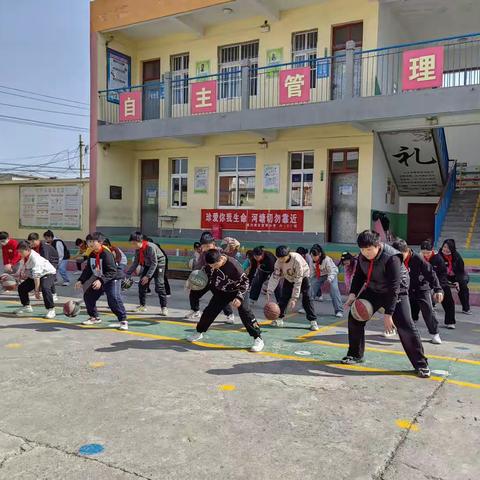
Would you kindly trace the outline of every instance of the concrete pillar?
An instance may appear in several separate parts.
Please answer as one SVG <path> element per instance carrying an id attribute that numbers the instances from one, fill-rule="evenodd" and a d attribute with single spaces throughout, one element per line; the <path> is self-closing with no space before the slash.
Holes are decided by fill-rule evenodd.
<path id="1" fill-rule="evenodd" d="M 250 66 L 248 62 L 242 64 L 241 69 L 241 110 L 248 110 L 250 103 Z"/>
<path id="2" fill-rule="evenodd" d="M 165 97 L 164 102 L 164 118 L 172 118 L 172 76 L 171 72 L 166 72 L 164 75 L 164 93 Z"/>
<path id="3" fill-rule="evenodd" d="M 346 46 L 346 56 L 345 77 L 344 82 L 345 86 L 344 95 L 345 98 L 352 98 L 354 95 L 354 63 L 355 41 L 347 41 Z"/>

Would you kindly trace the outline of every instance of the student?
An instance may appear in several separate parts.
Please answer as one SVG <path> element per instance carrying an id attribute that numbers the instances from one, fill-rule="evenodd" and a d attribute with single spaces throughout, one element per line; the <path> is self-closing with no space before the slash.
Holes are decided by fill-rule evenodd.
<path id="1" fill-rule="evenodd" d="M 258 299 L 262 290 L 264 283 L 269 280 L 273 273 L 275 268 L 276 258 L 271 252 L 265 250 L 263 246 L 258 246 L 253 249 L 253 254 L 256 265 L 256 272 L 252 282 L 250 293 L 250 305 L 254 306 Z M 275 296 L 278 300 L 280 298 L 281 290 L 279 284 L 275 290 Z"/>
<path id="2" fill-rule="evenodd" d="M 111 251 L 115 258 L 116 263 L 120 271 L 123 272 L 126 270 L 127 266 L 127 258 L 123 251 L 119 248 L 118 247 L 111 244 L 110 240 L 107 237 L 104 242 L 104 245 Z"/>
<path id="3" fill-rule="evenodd" d="M 88 244 L 89 240 L 91 240 L 91 236 L 92 235 L 88 234 L 85 240 L 78 238 L 76 239 L 75 244 L 78 249 L 78 254 L 71 258 L 75 259 L 78 273 L 82 272 L 82 267 L 83 263 L 87 261 L 91 252 L 91 249 Z"/>
<path id="4" fill-rule="evenodd" d="M 70 286 L 70 280 L 67 271 L 68 264 L 68 260 L 70 257 L 70 253 L 66 245 L 63 240 L 57 238 L 51 230 L 47 230 L 43 235 L 45 241 L 50 244 L 57 249 L 59 257 L 59 262 L 58 271 L 63 280 L 63 286 Z"/>
<path id="5" fill-rule="evenodd" d="M 135 232 L 130 235 L 129 240 L 136 251 L 134 259 L 132 264 L 126 272 L 126 276 L 131 276 L 134 272 L 140 276 L 139 289 L 139 305 L 136 310 L 138 312 L 144 312 L 147 310 L 146 305 L 146 295 L 149 283 L 153 279 L 155 286 L 155 290 L 158 296 L 161 309 L 160 316 L 168 316 L 167 299 L 165 288 L 165 266 L 166 258 L 160 249 L 155 243 L 146 241 L 140 232 Z"/>
<path id="6" fill-rule="evenodd" d="M 442 344 L 438 328 L 438 323 L 432 303 L 432 291 L 436 302 L 442 302 L 443 298 L 443 291 L 438 279 L 431 265 L 420 255 L 412 251 L 404 240 L 399 239 L 392 244 L 392 247 L 402 253 L 404 264 L 409 272 L 410 283 L 409 288 L 409 297 L 413 321 L 418 321 L 419 317 L 419 312 L 421 311 L 429 332 L 432 336 L 431 343 L 436 344 Z"/>
<path id="7" fill-rule="evenodd" d="M 44 305 L 47 311 L 44 318 L 53 319 L 56 315 L 52 291 L 52 286 L 55 282 L 56 270 L 54 266 L 37 252 L 32 250 L 28 241 L 21 241 L 18 245 L 18 251 L 22 259 L 17 273 L 17 277 L 22 280 L 18 287 L 18 292 L 22 307 L 15 312 L 18 316 L 31 314 L 33 310 L 30 304 L 29 293 L 34 290 L 35 297 L 38 301 L 43 296 Z"/>
<path id="8" fill-rule="evenodd" d="M 206 265 L 204 269 L 209 278 L 208 288 L 213 294 L 209 303 L 203 312 L 199 321 L 196 327 L 196 332 L 187 338 L 188 341 L 195 342 L 202 339 L 203 335 L 226 305 L 231 305 L 237 309 L 241 320 L 247 331 L 254 339 L 254 344 L 249 350 L 253 352 L 260 352 L 264 347 L 264 343 L 261 336 L 261 331 L 254 315 L 245 304 L 245 295 L 248 289 L 248 278 L 237 261 L 216 249 L 211 249 L 206 252 L 205 259 Z"/>
<path id="9" fill-rule="evenodd" d="M 408 295 L 408 272 L 403 263 L 403 258 L 402 254 L 388 245 L 381 242 L 378 233 L 370 230 L 366 230 L 358 236 L 357 243 L 361 251 L 346 306 L 350 307 L 357 297 L 368 300 L 372 304 L 374 312 L 383 307 L 385 311 L 384 316 L 384 331 L 390 333 L 397 329 L 403 347 L 418 376 L 423 378 L 430 377 L 430 372 L 419 334 L 412 320 Z M 341 361 L 345 364 L 355 364 L 363 362 L 365 346 L 365 322 L 355 320 L 350 312 L 348 320 L 349 348 L 347 355 Z"/>
<path id="10" fill-rule="evenodd" d="M 7 273 L 14 273 L 19 267 L 19 263 L 21 259 L 21 255 L 18 251 L 18 242 L 14 239 L 9 238 L 9 234 L 3 230 L 0 234 L 0 243 L 2 247 L 2 251 L 4 270 Z"/>
<path id="11" fill-rule="evenodd" d="M 442 304 L 445 314 L 445 318 L 444 320 L 446 328 L 453 329 L 455 328 L 456 321 L 455 316 L 455 302 L 451 290 L 451 286 L 448 279 L 447 270 L 444 259 L 441 255 L 435 253 L 433 246 L 430 240 L 426 240 L 420 244 L 421 254 L 426 261 L 430 263 L 438 278 L 444 294 Z"/>
<path id="12" fill-rule="evenodd" d="M 201 248 L 201 252 L 193 266 L 193 270 L 202 269 L 206 264 L 205 255 L 206 257 L 206 252 L 212 249 L 218 249 L 214 238 L 210 232 L 203 232 L 200 239 Z M 189 298 L 191 310 L 185 315 L 184 319 L 193 319 L 200 318 L 200 299 L 204 296 L 206 292 L 210 290 L 208 286 L 202 290 L 190 290 L 189 294 Z M 225 322 L 229 324 L 235 324 L 235 318 L 231 306 L 227 303 L 223 309 L 225 317 Z"/>
<path id="13" fill-rule="evenodd" d="M 340 259 L 339 266 L 343 266 L 344 276 L 344 281 L 346 292 L 349 292 L 351 287 L 351 282 L 356 269 L 357 261 L 357 257 L 353 255 L 348 252 L 343 252 Z"/>
<path id="14" fill-rule="evenodd" d="M 116 315 L 120 323 L 119 330 L 128 330 L 128 324 L 126 312 L 121 295 L 121 280 L 123 276 L 116 265 L 114 256 L 110 250 L 102 245 L 105 239 L 103 234 L 95 231 L 92 235 L 92 251 L 86 265 L 75 286 L 76 289 L 84 288 L 84 301 L 89 318 L 81 323 L 84 325 L 94 325 L 101 322 L 96 305 L 99 298 L 105 293 L 110 310 Z"/>
<path id="15" fill-rule="evenodd" d="M 223 253 L 239 261 L 240 261 L 241 257 L 240 248 L 240 242 L 236 239 L 232 237 L 226 237 L 222 240 L 221 247 Z"/>
<path id="16" fill-rule="evenodd" d="M 251 285 L 254 276 L 256 272 L 256 262 L 253 254 L 253 250 L 247 250 L 246 253 L 246 257 L 242 264 L 242 268 L 249 280 L 249 285 Z"/>
<path id="17" fill-rule="evenodd" d="M 189 262 L 189 266 L 190 270 L 193 270 L 194 265 L 197 263 L 202 252 L 202 250 L 200 242 L 194 242 L 193 247 L 193 253 L 192 257 Z"/>
<path id="18" fill-rule="evenodd" d="M 165 258 L 164 279 L 166 295 L 168 299 L 171 295 L 171 289 L 168 278 L 169 265 L 169 261 L 168 256 L 166 252 L 159 243 L 157 243 L 150 237 L 144 235 L 143 238 L 148 241 L 154 243 L 160 250 L 163 254 Z M 147 293 L 149 294 L 151 293 L 150 286 L 150 282 L 148 286 Z M 137 232 L 140 233 L 142 232 Z"/>
<path id="19" fill-rule="evenodd" d="M 312 248 L 310 252 L 313 264 L 313 271 L 311 271 L 311 292 L 312 298 L 322 297 L 321 287 L 327 282 L 330 286 L 330 296 L 331 298 L 335 316 L 339 318 L 343 318 L 343 308 L 341 296 L 338 284 L 338 268 L 330 257 L 326 255 L 322 247 L 318 246 Z"/>
<path id="20" fill-rule="evenodd" d="M 440 253 L 441 256 L 444 260 L 447 270 L 448 282 L 456 286 L 462 306 L 462 313 L 468 315 L 472 314 L 470 307 L 468 282 L 469 284 L 469 277 L 465 270 L 464 262 L 463 259 L 457 251 L 455 241 L 454 239 L 446 239 L 443 244 Z"/>
<path id="21" fill-rule="evenodd" d="M 301 294 L 302 294 L 302 305 L 306 313 L 306 317 L 310 322 L 310 329 L 314 331 L 320 330 L 316 321 L 317 317 L 313 308 L 310 292 L 310 270 L 306 261 L 300 254 L 291 252 L 288 246 L 277 246 L 276 253 L 277 260 L 275 264 L 274 271 L 269 281 L 267 291 L 267 303 L 269 302 L 281 278 L 283 278 L 283 284 L 279 302 L 280 311 L 280 315 L 279 319 L 272 322 L 273 326 L 281 327 L 285 326 L 283 320 L 287 307 L 293 310 Z"/>

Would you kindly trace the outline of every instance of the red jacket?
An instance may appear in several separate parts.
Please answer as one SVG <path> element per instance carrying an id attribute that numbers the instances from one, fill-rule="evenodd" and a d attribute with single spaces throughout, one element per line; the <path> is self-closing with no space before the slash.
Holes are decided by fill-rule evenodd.
<path id="1" fill-rule="evenodd" d="M 21 259 L 20 255 L 17 249 L 18 245 L 17 241 L 13 239 L 9 239 L 8 243 L 4 246 L 2 245 L 3 264 L 5 265 L 9 264 L 14 265 L 18 263 Z"/>

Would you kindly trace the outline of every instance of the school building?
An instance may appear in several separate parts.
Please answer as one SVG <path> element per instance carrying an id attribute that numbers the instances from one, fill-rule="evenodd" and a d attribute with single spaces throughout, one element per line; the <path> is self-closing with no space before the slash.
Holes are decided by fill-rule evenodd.
<path id="1" fill-rule="evenodd" d="M 480 207 L 480 32 L 480 2 L 469 0 L 235 0 L 95 0 L 91 2 L 91 130 L 90 228 L 121 237 L 138 228 L 149 234 L 173 239 L 197 239 L 203 228 L 253 243 L 328 244 L 352 244 L 358 232 L 375 225 L 416 244 L 427 238 L 456 237 L 461 248 L 480 248 L 477 211 Z"/>

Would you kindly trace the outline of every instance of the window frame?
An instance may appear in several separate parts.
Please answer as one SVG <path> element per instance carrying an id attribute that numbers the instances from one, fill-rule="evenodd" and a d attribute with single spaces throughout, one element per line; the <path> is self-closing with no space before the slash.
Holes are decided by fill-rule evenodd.
<path id="1" fill-rule="evenodd" d="M 313 195 L 314 181 L 315 159 L 315 152 L 312 150 L 306 150 L 304 151 L 292 151 L 288 153 L 289 169 L 289 193 L 288 208 L 296 210 L 313 209 Z M 292 206 L 292 176 L 295 174 L 300 174 L 302 179 L 301 182 L 301 205 Z M 308 206 L 303 206 L 304 200 L 304 175 L 311 174 L 312 176 L 312 204 Z M 292 169 L 292 154 L 302 154 L 302 169 Z M 304 160 L 305 154 L 313 155 L 313 168 L 305 169 L 304 166 Z"/>
<path id="2" fill-rule="evenodd" d="M 328 153 L 329 155 L 329 170 L 330 174 L 354 173 L 358 173 L 359 169 L 360 161 L 360 154 L 358 146 L 353 148 L 329 149 Z M 340 170 L 333 170 L 333 155 L 336 153 L 343 153 L 343 168 Z M 357 163 L 357 168 L 355 169 L 348 167 L 348 162 L 347 158 L 349 153 L 356 152 L 358 156 Z"/>
<path id="3" fill-rule="evenodd" d="M 171 208 L 188 208 L 188 157 L 173 157 L 169 158 L 170 170 L 170 199 L 169 203 Z M 174 179 L 179 179 L 179 205 L 174 205 Z M 187 184 L 187 188 L 186 192 L 187 196 L 187 200 L 184 205 L 182 205 L 183 201 L 182 188 L 182 179 L 186 179 Z M 174 173 L 173 165 L 175 161 L 180 161 L 180 173 Z M 186 167 L 186 171 L 184 174 L 182 171 L 182 162 L 185 161 Z"/>
<path id="4" fill-rule="evenodd" d="M 318 56 L 318 28 L 313 28 L 313 29 L 302 31 L 292 32 L 291 41 L 292 45 L 291 50 L 292 58 L 292 62 L 303 62 L 303 66 L 310 66 L 310 89 L 317 88 L 316 68 Z M 301 50 L 296 50 L 296 38 L 303 35 L 305 38 L 305 48 Z M 316 35 L 316 47 L 307 48 L 308 42 L 308 36 L 314 32 Z M 298 64 L 294 65 L 294 68 L 298 68 L 302 64 Z M 299 59 L 298 56 L 304 56 L 304 59 Z"/>
<path id="5" fill-rule="evenodd" d="M 190 56 L 189 52 L 178 54 L 170 55 L 170 66 L 172 77 L 172 105 L 185 105 L 189 103 L 189 78 Z M 179 69 L 174 69 L 175 61 L 176 59 L 180 59 L 183 68 Z"/>
<path id="6" fill-rule="evenodd" d="M 216 159 L 217 173 L 217 199 L 216 204 L 218 209 L 237 209 L 241 210 L 253 208 L 255 207 L 255 205 L 247 206 L 242 206 L 238 205 L 239 199 L 239 177 L 254 177 L 255 181 L 254 189 L 255 193 L 255 201 L 256 199 L 256 189 L 257 185 L 256 178 L 256 165 L 257 155 L 254 153 L 245 153 L 241 154 L 227 154 L 217 155 Z M 236 181 L 235 198 L 235 205 L 220 205 L 220 177 L 231 177 L 235 176 Z M 239 171 L 238 166 L 238 159 L 242 157 L 255 157 L 255 166 L 254 170 L 243 171 Z M 220 159 L 224 157 L 234 157 L 236 161 L 235 171 L 220 172 Z"/>

